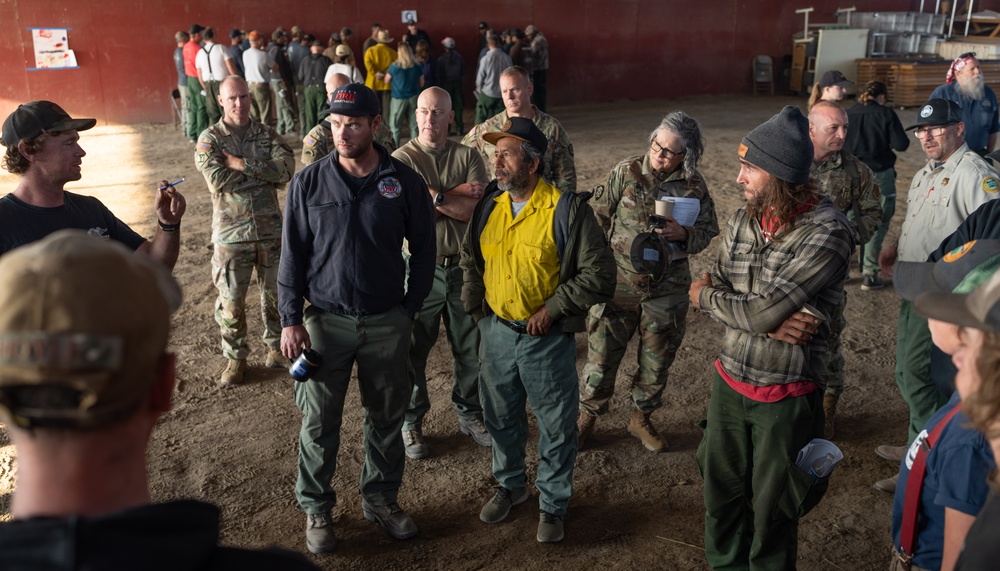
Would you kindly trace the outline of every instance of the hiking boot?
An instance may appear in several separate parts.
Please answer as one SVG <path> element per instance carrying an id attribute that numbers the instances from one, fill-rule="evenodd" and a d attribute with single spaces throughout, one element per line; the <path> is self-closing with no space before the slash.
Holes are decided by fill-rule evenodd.
<path id="1" fill-rule="evenodd" d="M 875 452 L 879 457 L 897 464 L 901 462 L 907 453 L 908 447 L 906 446 L 901 446 L 879 445 L 875 450 Z"/>
<path id="2" fill-rule="evenodd" d="M 493 442 L 492 438 L 481 419 L 477 417 L 467 419 L 459 417 L 459 424 L 461 432 L 466 435 L 471 436 L 475 443 L 485 447 L 491 447 Z"/>
<path id="3" fill-rule="evenodd" d="M 873 488 L 878 491 L 886 493 L 891 495 L 895 493 L 899 475 L 897 474 L 887 479 L 881 480 L 873 484 Z"/>
<path id="4" fill-rule="evenodd" d="M 564 533 L 563 518 L 540 509 L 539 523 L 536 538 L 539 543 L 552 543 L 561 541 L 564 537 Z"/>
<path id="5" fill-rule="evenodd" d="M 288 369 L 291 365 L 290 360 L 285 357 L 278 349 L 269 349 L 265 361 L 265 368 L 271 368 Z"/>
<path id="6" fill-rule="evenodd" d="M 866 291 L 879 290 L 885 288 L 885 282 L 878 275 L 864 275 L 860 289 Z"/>
<path id="7" fill-rule="evenodd" d="M 408 514 L 395 502 L 385 506 L 375 506 L 369 503 L 366 499 L 362 498 L 362 508 L 365 519 L 380 526 L 393 538 L 402 540 L 414 537 L 418 532 L 418 528 Z"/>
<path id="8" fill-rule="evenodd" d="M 334 551 L 336 546 L 336 541 L 331 516 L 329 512 L 323 513 L 307 514 L 306 539 L 307 550 L 311 553 L 316 554 L 329 553 Z"/>
<path id="9" fill-rule="evenodd" d="M 578 416 L 577 424 L 578 430 L 578 449 L 583 449 L 586 441 L 593 433 L 595 429 L 597 417 L 585 411 L 581 410 Z"/>
<path id="10" fill-rule="evenodd" d="M 508 515 L 511 508 L 526 501 L 529 497 L 529 493 L 527 487 L 517 491 L 512 491 L 502 487 L 498 487 L 496 492 L 489 502 L 485 504 L 481 511 L 480 516 L 481 521 L 488 523 L 497 523 L 505 519 Z"/>
<path id="11" fill-rule="evenodd" d="M 660 453 L 668 450 L 668 443 L 658 433 L 655 428 L 651 423 L 649 417 L 651 413 L 644 413 L 639 410 L 635 410 L 632 414 L 628 427 L 628 432 L 632 435 L 640 440 L 645 448 L 650 451 L 656 453 Z"/>
<path id="12" fill-rule="evenodd" d="M 839 395 L 826 393 L 823 398 L 824 420 L 824 439 L 833 439 L 835 432 L 835 426 L 834 428 L 837 404 L 839 399 Z"/>
<path id="13" fill-rule="evenodd" d="M 238 360 L 228 359 L 226 368 L 222 373 L 219 382 L 219 386 L 225 388 L 242 383 L 246 368 L 246 364 L 245 360 Z"/>
<path id="14" fill-rule="evenodd" d="M 402 434 L 406 456 L 415 460 L 426 458 L 429 454 L 429 450 L 421 433 L 419 430 L 403 430 Z"/>

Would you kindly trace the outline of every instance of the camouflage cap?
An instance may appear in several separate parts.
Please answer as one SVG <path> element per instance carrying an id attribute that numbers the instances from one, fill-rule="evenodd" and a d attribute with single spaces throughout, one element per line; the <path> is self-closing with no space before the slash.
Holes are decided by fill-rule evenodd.
<path id="1" fill-rule="evenodd" d="M 970 293 L 924 293 L 917 296 L 913 305 L 920 313 L 929 318 L 958 325 L 996 332 L 1000 332 L 1000 273 L 993 273 L 982 285 Z"/>
<path id="2" fill-rule="evenodd" d="M 969 293 L 981 285 L 1000 268 L 1000 240 L 973 240 L 949 252 L 936 262 L 898 262 L 893 270 L 893 280 L 895 289 L 904 300 L 913 301 L 920 293 Z"/>
<path id="3" fill-rule="evenodd" d="M 181 290 L 165 267 L 146 256 L 134 253 L 116 242 L 91 236 L 80 230 L 64 230 L 0 256 L 0 419 L 25 428 L 45 426 L 87 428 L 104 425 L 138 404 L 147 395 L 156 378 L 156 369 L 167 348 L 170 314 L 180 306 Z M 19 401 L 20 388 L 45 386 L 65 388 L 76 405 L 64 406 Z"/>

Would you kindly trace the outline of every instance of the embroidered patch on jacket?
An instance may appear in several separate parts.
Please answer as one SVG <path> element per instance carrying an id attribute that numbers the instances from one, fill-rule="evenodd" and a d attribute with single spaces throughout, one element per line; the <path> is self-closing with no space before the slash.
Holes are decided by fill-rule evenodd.
<path id="1" fill-rule="evenodd" d="M 982 189 L 986 192 L 992 194 L 997 193 L 1000 188 L 1000 182 L 997 178 L 993 177 L 985 177 L 982 182 Z"/>
<path id="2" fill-rule="evenodd" d="M 971 241 L 949 252 L 943 256 L 942 261 L 949 263 L 954 262 L 963 257 L 966 253 L 972 249 L 976 242 L 977 241 Z"/>
<path id="3" fill-rule="evenodd" d="M 386 177 L 379 181 L 378 186 L 379 191 L 382 196 L 389 199 L 393 199 L 399 196 L 401 192 L 401 186 L 399 181 L 394 177 Z"/>
<path id="4" fill-rule="evenodd" d="M 310 147 L 314 147 L 317 143 L 317 140 L 313 137 L 311 135 L 307 135 L 302 142 L 306 145 Z"/>
<path id="5" fill-rule="evenodd" d="M 203 152 L 211 152 L 212 146 L 210 143 L 206 142 L 198 142 L 197 146 L 196 147 L 197 150 Z"/>

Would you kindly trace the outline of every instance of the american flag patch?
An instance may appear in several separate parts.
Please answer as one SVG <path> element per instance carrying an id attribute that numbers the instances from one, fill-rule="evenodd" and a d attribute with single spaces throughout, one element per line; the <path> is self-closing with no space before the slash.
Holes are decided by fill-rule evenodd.
<path id="1" fill-rule="evenodd" d="M 196 146 L 196 151 L 206 152 L 210 152 L 212 148 L 211 144 L 207 142 L 198 142 Z"/>

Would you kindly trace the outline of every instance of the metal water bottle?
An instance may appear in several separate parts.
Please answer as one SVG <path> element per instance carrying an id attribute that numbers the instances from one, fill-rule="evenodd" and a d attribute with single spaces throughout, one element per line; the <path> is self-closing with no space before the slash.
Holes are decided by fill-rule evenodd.
<path id="1" fill-rule="evenodd" d="M 322 356 L 317 352 L 310 349 L 307 349 L 302 351 L 298 358 L 292 364 L 289 369 L 289 373 L 296 381 L 303 382 L 309 379 L 322 363 Z"/>

